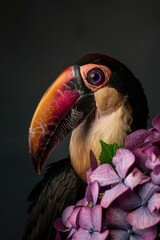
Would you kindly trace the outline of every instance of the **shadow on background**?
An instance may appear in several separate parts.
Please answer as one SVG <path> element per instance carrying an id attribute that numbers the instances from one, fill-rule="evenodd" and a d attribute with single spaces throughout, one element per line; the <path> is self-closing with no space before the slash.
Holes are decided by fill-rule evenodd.
<path id="1" fill-rule="evenodd" d="M 43 177 L 38 177 L 34 171 L 28 151 L 28 130 L 32 115 L 42 95 L 51 83 L 63 69 L 72 64 L 78 57 L 91 52 L 98 52 L 106 54 L 118 59 L 126 64 L 141 81 L 144 87 L 149 102 L 150 114 L 152 119 L 159 111 L 160 71 L 160 53 L 159 49 L 160 37 L 160 1 L 156 0 L 126 1 L 128 0 L 116 1 L 107 0 L 77 1 L 70 0 L 66 1 L 24 1 L 4 1 L 1 7 L 1 14 L 2 18 L 1 27 L 2 31 L 0 48 L 2 53 L 1 76 L 1 95 L 2 100 L 1 127 L 1 162 L 0 175 L 1 179 L 0 190 L 1 195 L 0 212 L 1 225 L 0 239 L 6 240 L 15 239 L 21 239 L 24 227 L 28 204 L 26 199 L 30 191 L 33 187 Z M 57 148 L 50 158 L 50 162 L 56 161 L 68 155 L 69 136 Z"/>

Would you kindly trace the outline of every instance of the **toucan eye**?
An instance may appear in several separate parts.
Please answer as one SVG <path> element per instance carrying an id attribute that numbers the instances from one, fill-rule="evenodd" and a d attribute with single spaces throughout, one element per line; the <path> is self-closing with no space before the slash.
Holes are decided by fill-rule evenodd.
<path id="1" fill-rule="evenodd" d="M 93 85 L 101 85 L 105 80 L 105 75 L 103 71 L 101 69 L 97 68 L 94 68 L 87 73 L 87 77 L 86 77 L 88 82 Z"/>

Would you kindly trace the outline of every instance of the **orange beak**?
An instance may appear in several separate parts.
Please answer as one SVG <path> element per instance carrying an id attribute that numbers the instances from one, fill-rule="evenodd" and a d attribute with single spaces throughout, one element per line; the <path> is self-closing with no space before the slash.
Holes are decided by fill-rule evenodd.
<path id="1" fill-rule="evenodd" d="M 30 152 L 33 162 L 35 169 L 39 175 L 48 157 L 52 151 L 56 146 L 67 134 L 78 126 L 90 113 L 95 107 L 95 102 L 93 93 L 84 85 L 83 80 L 80 74 L 79 67 L 76 65 L 68 68 L 57 78 L 46 92 L 42 98 L 35 112 L 30 126 L 29 133 L 29 148 Z"/>

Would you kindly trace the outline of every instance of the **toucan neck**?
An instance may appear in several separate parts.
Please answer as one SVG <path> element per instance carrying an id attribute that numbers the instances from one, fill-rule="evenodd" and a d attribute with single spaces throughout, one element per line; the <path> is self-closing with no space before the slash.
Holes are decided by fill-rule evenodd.
<path id="1" fill-rule="evenodd" d="M 108 143 L 113 143 L 124 144 L 125 137 L 130 130 L 131 122 L 132 122 L 131 115 L 131 110 L 124 102 L 119 108 L 112 112 L 108 114 L 99 114 L 98 109 L 96 112 L 95 118 L 87 128 L 86 125 L 87 119 L 76 128 L 72 133 L 70 144 L 70 150 L 71 162 L 73 167 L 79 176 L 85 181 L 86 170 L 90 167 L 89 153 L 92 149 L 98 161 L 101 150 L 100 139 Z M 84 131 L 85 128 L 85 133 Z"/>

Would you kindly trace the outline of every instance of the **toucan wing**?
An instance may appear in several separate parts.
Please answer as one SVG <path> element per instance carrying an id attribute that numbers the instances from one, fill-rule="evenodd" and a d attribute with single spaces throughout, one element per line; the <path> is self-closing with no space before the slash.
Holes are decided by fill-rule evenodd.
<path id="1" fill-rule="evenodd" d="M 32 203 L 29 208 L 29 215 L 26 228 L 25 234 L 23 240 L 46 240 L 55 239 L 56 230 L 54 229 L 53 224 L 56 219 L 61 216 L 63 209 L 69 205 L 75 204 L 77 200 L 83 198 L 85 186 L 84 182 L 77 176 L 70 163 L 70 159 L 68 158 L 52 164 L 48 168 L 43 179 L 33 190 L 29 196 L 28 200 Z"/>

